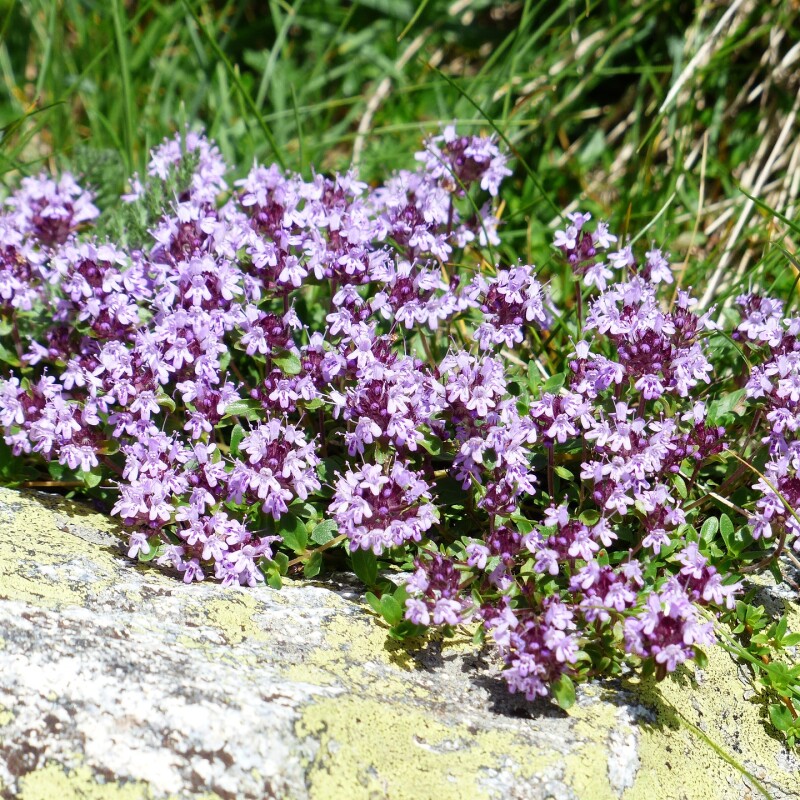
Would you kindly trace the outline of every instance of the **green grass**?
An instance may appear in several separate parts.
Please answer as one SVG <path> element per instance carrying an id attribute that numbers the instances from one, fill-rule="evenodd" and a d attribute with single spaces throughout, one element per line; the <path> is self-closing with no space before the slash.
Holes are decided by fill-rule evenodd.
<path id="1" fill-rule="evenodd" d="M 183 124 L 203 125 L 231 163 L 244 172 L 255 158 L 302 171 L 346 169 L 354 159 L 367 180 L 380 180 L 387 170 L 407 165 L 422 136 L 454 121 L 466 130 L 497 131 L 516 155 L 516 174 L 504 193 L 502 260 L 542 260 L 555 212 L 578 202 L 633 234 L 652 222 L 645 237 L 670 247 L 676 260 L 688 259 L 683 284 L 695 286 L 707 302 L 758 284 L 792 292 L 796 232 L 763 206 L 794 220 L 800 178 L 800 140 L 796 118 L 799 13 L 795 3 L 724 3 L 647 0 L 636 2 L 491 2 L 487 0 L 361 0 L 354 2 L 304 0 L 245 3 L 234 0 L 16 0 L 0 0 L 0 168 L 7 178 L 58 166 L 76 169 L 101 190 L 101 202 L 110 203 L 130 169 L 143 169 L 149 148 Z"/>

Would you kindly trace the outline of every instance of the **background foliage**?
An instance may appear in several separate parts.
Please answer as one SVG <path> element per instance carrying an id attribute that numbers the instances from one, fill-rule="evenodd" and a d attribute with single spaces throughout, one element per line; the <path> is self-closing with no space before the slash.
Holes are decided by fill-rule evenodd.
<path id="1" fill-rule="evenodd" d="M 3 0 L 0 4 L 0 164 L 3 171 L 35 172 L 53 162 L 85 174 L 109 199 L 119 190 L 128 169 L 142 169 L 150 148 L 183 122 L 202 123 L 230 162 L 245 171 L 253 159 L 277 160 L 308 175 L 312 168 L 339 169 L 355 161 L 367 179 L 406 163 L 423 134 L 454 120 L 466 131 L 499 129 L 519 156 L 513 190 L 505 192 L 505 257 L 532 260 L 545 243 L 543 230 L 559 210 L 582 198 L 584 207 L 614 219 L 615 228 L 639 229 L 663 211 L 647 234 L 692 256 L 687 282 L 706 284 L 705 301 L 721 286 L 736 291 L 762 269 L 772 277 L 794 278 L 793 261 L 769 244 L 777 230 L 782 246 L 794 253 L 783 226 L 742 193 L 742 189 L 793 219 L 800 182 L 800 137 L 798 133 L 798 4 L 793 2 L 639 0 L 635 2 L 497 2 L 490 0 L 353 0 L 237 1 Z"/>

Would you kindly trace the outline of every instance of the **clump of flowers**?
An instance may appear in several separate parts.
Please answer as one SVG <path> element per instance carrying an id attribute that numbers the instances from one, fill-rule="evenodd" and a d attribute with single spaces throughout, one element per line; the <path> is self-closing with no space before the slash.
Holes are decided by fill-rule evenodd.
<path id="1" fill-rule="evenodd" d="M 785 311 L 781 301 L 754 293 L 738 298 L 738 316 L 698 308 L 690 289 L 674 291 L 669 256 L 652 244 L 643 254 L 584 212 L 570 213 L 554 234 L 552 251 L 572 275 L 557 295 L 548 288 L 552 275 L 526 263 L 494 264 L 482 258 L 484 248 L 498 246 L 501 227 L 492 204 L 510 170 L 496 141 L 447 129 L 417 154 L 418 169 L 396 173 L 370 188 L 353 173 L 304 178 L 259 164 L 236 180 L 214 145 L 198 134 L 179 135 L 156 148 L 144 179 L 135 177 L 123 201 L 142 219 L 154 198 L 166 198 L 139 241 L 111 241 L 98 236 L 92 193 L 71 176 L 26 178 L 0 214 L 0 424 L 10 457 L 67 484 L 80 482 L 128 526 L 128 555 L 177 570 L 187 583 L 213 577 L 227 584 L 279 584 L 284 574 L 314 576 L 328 566 L 350 566 L 369 584 L 371 600 L 399 638 L 471 623 L 496 650 L 510 689 L 532 698 L 552 693 L 567 705 L 573 681 L 637 670 L 662 678 L 715 642 L 714 618 L 741 612 L 742 574 L 752 567 L 778 569 L 779 555 L 800 540 L 800 318 Z M 736 348 L 746 348 L 749 373 L 728 368 Z"/>

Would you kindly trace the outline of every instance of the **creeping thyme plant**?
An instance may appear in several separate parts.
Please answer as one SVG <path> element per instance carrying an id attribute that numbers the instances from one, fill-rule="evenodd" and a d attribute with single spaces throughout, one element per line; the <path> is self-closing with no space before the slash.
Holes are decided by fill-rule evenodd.
<path id="1" fill-rule="evenodd" d="M 49 461 L 50 480 L 103 498 L 128 531 L 128 556 L 174 569 L 185 580 L 280 587 L 281 578 L 352 568 L 370 589 L 368 599 L 399 639 L 466 626 L 497 653 L 509 688 L 532 699 L 549 694 L 568 706 L 575 682 L 598 676 L 667 675 L 720 639 L 752 666 L 764 689 L 773 723 L 794 741 L 799 670 L 783 659 L 799 639 L 752 602 L 746 574 L 770 570 L 781 580 L 781 564 L 800 541 L 800 320 L 777 298 L 752 292 L 728 308 L 699 309 L 691 289 L 680 287 L 665 251 L 624 238 L 587 213 L 568 213 L 552 235 L 551 259 L 542 267 L 494 260 L 502 228 L 495 213 L 508 162 L 493 138 L 461 136 L 449 127 L 416 154 L 416 169 L 388 176 L 384 185 L 367 186 L 353 173 L 307 180 L 260 164 L 236 181 L 213 144 L 197 134 L 179 135 L 154 149 L 146 176 L 136 177 L 110 223 L 72 176 L 25 178 L 7 201 L 0 223 L 0 418 L 5 440 L 5 481 Z M 558 306 L 550 289 L 553 280 L 568 288 Z"/>

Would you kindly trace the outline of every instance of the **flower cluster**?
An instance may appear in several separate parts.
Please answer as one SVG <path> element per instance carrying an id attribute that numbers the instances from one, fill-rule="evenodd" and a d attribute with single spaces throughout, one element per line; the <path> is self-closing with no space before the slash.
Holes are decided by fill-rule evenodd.
<path id="1" fill-rule="evenodd" d="M 714 310 L 698 311 L 690 290 L 663 291 L 673 282 L 668 256 L 653 244 L 642 256 L 585 212 L 568 214 L 551 247 L 574 276 L 563 309 L 549 296 L 547 275 L 528 264 L 488 265 L 479 255 L 500 243 L 492 202 L 511 170 L 493 138 L 460 135 L 449 127 L 417 153 L 417 166 L 370 188 L 353 173 L 305 178 L 258 164 L 236 179 L 213 144 L 198 134 L 179 135 L 155 148 L 145 177 L 134 177 L 124 203 L 144 214 L 154 198 L 169 196 L 142 241 L 114 242 L 97 236 L 93 195 L 70 176 L 25 178 L 0 215 L 0 425 L 13 457 L 47 461 L 53 482 L 82 482 L 129 527 L 128 555 L 173 568 L 189 583 L 212 576 L 226 584 L 276 583 L 293 567 L 315 576 L 327 559 L 345 558 L 381 594 L 398 637 L 431 626 L 477 625 L 504 662 L 508 686 L 530 698 L 604 670 L 645 665 L 662 678 L 714 640 L 706 613 L 732 608 L 739 588 L 735 569 L 741 549 L 726 550 L 735 509 L 739 529 L 757 540 L 800 543 L 800 318 L 787 318 L 781 302 L 753 294 L 739 299 L 742 318 L 731 339 L 747 349 L 753 364 L 736 407 L 715 394 L 713 337 L 720 334 Z M 766 466 L 749 499 L 717 509 L 708 501 L 739 478 L 735 471 L 719 478 L 727 454 L 752 446 L 766 448 Z M 400 586 L 380 576 L 393 566 L 407 570 Z M 746 417 L 749 433 L 725 421 Z"/>
<path id="2" fill-rule="evenodd" d="M 422 535 L 435 524 L 437 517 L 436 509 L 432 502 L 428 484 L 402 462 L 396 460 L 389 470 L 378 464 L 366 464 L 356 471 L 349 470 L 339 478 L 329 510 L 339 527 L 348 537 L 351 549 L 372 550 L 377 556 L 388 548 L 422 540 Z"/>
<path id="3" fill-rule="evenodd" d="M 797 515 L 800 504 L 800 317 L 785 317 L 781 300 L 753 295 L 738 297 L 743 318 L 734 335 L 763 356 L 763 361 L 754 366 L 745 387 L 747 398 L 760 404 L 759 412 L 768 423 L 762 442 L 768 447 L 769 457 L 762 476 L 754 487 L 760 494 L 751 522 L 752 535 L 756 539 L 790 535 L 795 549 L 800 551 L 800 520 Z"/>

